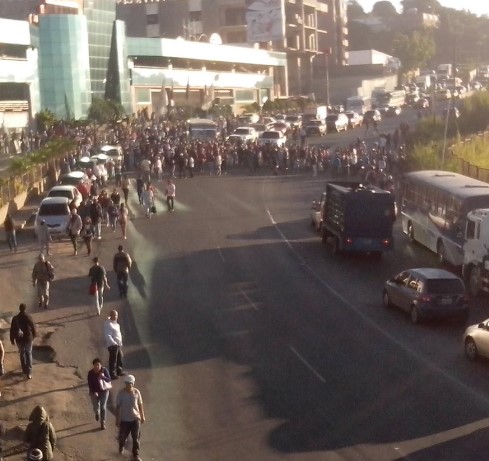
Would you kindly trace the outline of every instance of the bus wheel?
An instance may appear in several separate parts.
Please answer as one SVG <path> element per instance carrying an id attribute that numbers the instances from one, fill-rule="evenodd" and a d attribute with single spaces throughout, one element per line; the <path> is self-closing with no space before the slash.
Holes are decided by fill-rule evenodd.
<path id="1" fill-rule="evenodd" d="M 439 241 L 437 245 L 437 252 L 438 260 L 440 264 L 445 264 L 446 262 L 445 255 L 445 251 L 444 247 L 443 242 Z"/>
<path id="2" fill-rule="evenodd" d="M 479 294 L 480 284 L 480 268 L 473 266 L 470 270 L 468 282 L 470 294 L 474 297 L 475 297 Z"/>
<path id="3" fill-rule="evenodd" d="M 410 241 L 411 242 L 415 242 L 414 231 L 413 224 L 410 222 L 408 223 L 407 234 Z"/>

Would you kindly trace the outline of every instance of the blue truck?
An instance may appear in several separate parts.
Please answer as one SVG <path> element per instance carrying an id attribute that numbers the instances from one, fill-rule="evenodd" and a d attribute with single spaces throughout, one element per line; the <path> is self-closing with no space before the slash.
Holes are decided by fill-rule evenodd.
<path id="1" fill-rule="evenodd" d="M 332 181 L 326 183 L 321 230 L 322 243 L 331 244 L 335 254 L 350 252 L 365 253 L 380 256 L 384 251 L 392 249 L 393 245 L 392 229 L 395 218 L 395 200 L 393 194 L 378 187 L 351 181 Z"/>

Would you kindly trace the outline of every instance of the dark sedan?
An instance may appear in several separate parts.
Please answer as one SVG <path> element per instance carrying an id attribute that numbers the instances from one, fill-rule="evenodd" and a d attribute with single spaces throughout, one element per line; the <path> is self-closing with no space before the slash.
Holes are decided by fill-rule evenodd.
<path id="1" fill-rule="evenodd" d="M 448 271 L 436 268 L 416 268 L 403 271 L 385 282 L 383 293 L 383 303 L 385 307 L 397 306 L 409 313 L 413 323 L 418 323 L 423 320 L 432 319 L 453 318 L 465 323 L 468 317 L 468 296 L 466 295 L 464 283 L 459 277 Z"/>

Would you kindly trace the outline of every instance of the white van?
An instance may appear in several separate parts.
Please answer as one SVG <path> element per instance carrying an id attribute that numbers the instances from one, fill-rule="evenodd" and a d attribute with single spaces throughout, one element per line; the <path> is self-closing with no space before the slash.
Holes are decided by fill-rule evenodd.
<path id="1" fill-rule="evenodd" d="M 116 161 L 122 162 L 123 160 L 123 150 L 121 146 L 117 145 L 104 145 L 99 149 L 101 154 L 104 154 L 111 158 L 114 162 L 118 162 Z"/>
<path id="2" fill-rule="evenodd" d="M 37 210 L 34 225 L 34 231 L 37 236 L 41 221 L 44 221 L 48 228 L 51 235 L 60 237 L 67 236 L 67 226 L 70 218 L 69 199 L 65 197 L 46 197 L 41 202 L 39 209 Z"/>

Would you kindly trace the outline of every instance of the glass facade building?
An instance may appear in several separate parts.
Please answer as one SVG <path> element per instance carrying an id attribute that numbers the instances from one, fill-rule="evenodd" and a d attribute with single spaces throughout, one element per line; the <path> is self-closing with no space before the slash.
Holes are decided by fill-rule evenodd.
<path id="1" fill-rule="evenodd" d="M 87 21 L 88 40 L 90 69 L 90 76 L 93 96 L 104 98 L 106 95 L 106 86 L 109 61 L 111 50 L 113 29 L 116 18 L 116 5 L 114 0 L 84 0 L 83 11 Z"/>
<path id="2" fill-rule="evenodd" d="M 91 101 L 91 86 L 88 35 L 87 18 L 82 15 L 41 15 L 39 19 L 39 73 L 41 104 L 42 108 L 52 110 L 58 117 L 78 119 L 86 117 Z"/>

